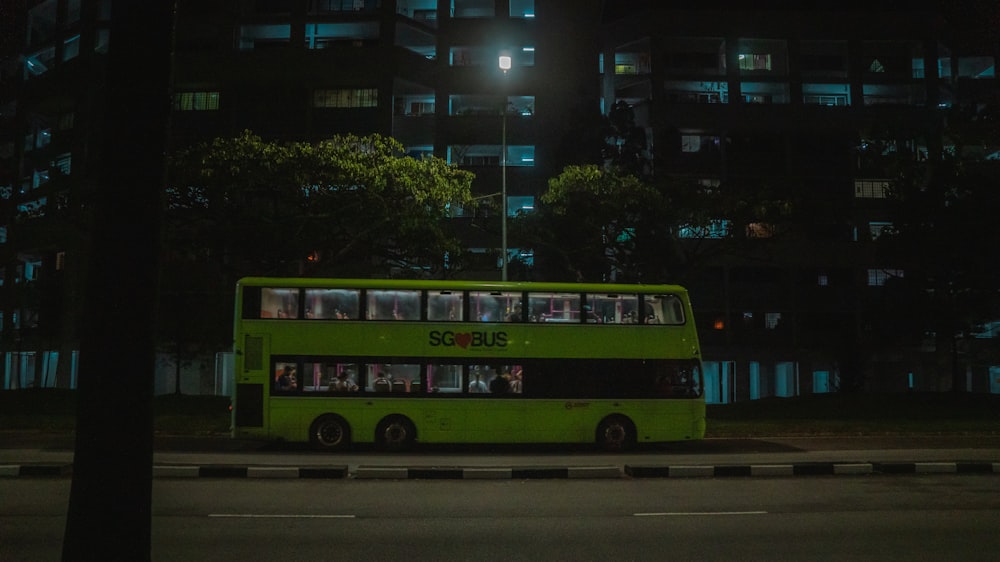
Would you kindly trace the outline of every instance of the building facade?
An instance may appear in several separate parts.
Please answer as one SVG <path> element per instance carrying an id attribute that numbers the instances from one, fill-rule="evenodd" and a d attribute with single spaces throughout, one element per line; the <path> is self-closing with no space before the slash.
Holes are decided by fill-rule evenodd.
<path id="1" fill-rule="evenodd" d="M 174 147 L 249 130 L 269 140 L 320 140 L 339 133 L 379 133 L 397 138 L 411 155 L 434 154 L 475 173 L 474 196 L 495 201 L 505 192 L 508 216 L 533 210 L 550 177 L 590 157 L 577 153 L 580 129 L 622 100 L 631 106 L 649 141 L 647 153 L 656 175 L 685 177 L 711 188 L 753 189 L 774 182 L 806 191 L 816 207 L 831 210 L 807 237 L 774 244 L 766 224 L 734 224 L 723 215 L 707 230 L 673 225 L 685 243 L 709 247 L 735 236 L 748 242 L 739 253 L 717 252 L 679 279 L 693 290 L 706 357 L 708 400 L 722 402 L 837 390 L 845 358 L 831 351 L 830 340 L 852 332 L 821 327 L 862 325 L 864 305 L 886 280 L 906 269 L 877 251 L 878 232 L 889 226 L 883 204 L 892 176 L 859 157 L 858 147 L 887 119 L 908 124 L 915 131 L 908 149 L 919 155 L 933 149 L 944 125 L 942 109 L 996 94 L 995 51 L 954 52 L 938 12 L 869 13 L 651 8 L 624 11 L 612 0 L 179 0 L 177 10 L 170 139 Z M 103 93 L 100 77 L 110 48 L 111 0 L 21 0 L 3 54 L 0 93 L 0 335 L 4 388 L 74 386 L 83 281 L 87 256 L 86 202 L 95 188 L 91 148 L 100 140 Z M 880 390 L 940 390 L 947 386 L 935 353 L 919 348 L 894 348 L 869 365 L 869 388 Z M 487 255 L 499 246 L 499 217 L 456 208 L 453 221 L 489 228 L 465 228 L 467 245 Z M 208 360 L 183 382 L 157 382 L 159 391 L 211 392 L 220 390 Z M 969 365 L 968 390 L 1000 392 L 1000 383 L 989 365 Z M 513 241 L 508 254 L 530 265 L 533 251 Z M 166 358 L 163 378 L 177 373 Z M 477 275 L 500 275 L 491 264 Z"/>

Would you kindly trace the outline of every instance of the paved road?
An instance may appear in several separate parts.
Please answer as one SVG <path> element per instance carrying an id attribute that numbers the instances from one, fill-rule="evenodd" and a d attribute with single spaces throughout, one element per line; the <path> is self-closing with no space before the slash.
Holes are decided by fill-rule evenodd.
<path id="1" fill-rule="evenodd" d="M 880 473 L 990 473 L 1000 475 L 1000 434 L 973 436 L 790 437 L 743 439 L 707 439 L 703 441 L 644 447 L 628 453 L 604 453 L 591 447 L 547 446 L 425 446 L 407 453 L 390 453 L 365 448 L 334 454 L 312 451 L 305 447 L 236 440 L 221 436 L 182 436 L 158 435 L 155 440 L 154 476 L 175 477 L 206 476 L 210 477 L 442 479 L 521 478 L 609 478 L 844 475 Z M 27 431 L 0 431 L 0 476 L 66 476 L 72 473 L 73 435 Z"/>

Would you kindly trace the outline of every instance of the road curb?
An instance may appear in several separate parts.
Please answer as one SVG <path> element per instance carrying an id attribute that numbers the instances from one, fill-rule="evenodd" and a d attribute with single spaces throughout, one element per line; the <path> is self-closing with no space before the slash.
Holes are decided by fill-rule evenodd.
<path id="1" fill-rule="evenodd" d="M 740 477 L 771 478 L 813 476 L 834 476 L 960 474 L 1000 474 L 1000 462 L 868 462 L 850 461 L 846 462 L 823 462 L 756 464 L 690 465 L 603 465 L 599 466 L 441 467 L 359 466 L 352 473 L 347 466 L 316 466 L 302 467 L 278 465 L 154 465 L 152 473 L 154 478 L 281 479 L 429 480 L 434 479 L 459 480 L 596 479 L 645 478 L 729 478 Z M 72 476 L 72 464 L 63 463 L 0 464 L 0 478 L 32 477 L 37 478 L 63 478 Z"/>

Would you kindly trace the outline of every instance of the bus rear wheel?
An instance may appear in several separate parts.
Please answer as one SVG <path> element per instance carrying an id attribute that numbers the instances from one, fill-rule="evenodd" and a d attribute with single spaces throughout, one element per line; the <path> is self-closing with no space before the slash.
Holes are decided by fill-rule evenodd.
<path id="1" fill-rule="evenodd" d="M 621 451 L 633 448 L 636 442 L 636 432 L 634 424 L 626 416 L 614 415 L 603 419 L 597 428 L 596 437 L 597 444 L 605 450 L 610 451 Z"/>
<path id="2" fill-rule="evenodd" d="M 347 448 L 351 441 L 349 425 L 344 419 L 339 416 L 332 414 L 328 414 L 319 417 L 313 423 L 310 428 L 310 442 L 317 448 L 329 451 L 341 450 Z"/>
<path id="3" fill-rule="evenodd" d="M 377 426 L 375 438 L 377 443 L 385 449 L 390 450 L 403 450 L 411 447 L 415 441 L 416 435 L 416 429 L 413 423 L 406 416 L 397 415 L 388 417 L 381 421 Z"/>

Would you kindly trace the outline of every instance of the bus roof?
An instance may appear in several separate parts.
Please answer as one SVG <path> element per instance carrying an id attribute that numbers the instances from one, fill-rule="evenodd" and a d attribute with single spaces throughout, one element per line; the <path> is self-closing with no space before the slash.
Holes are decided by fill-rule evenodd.
<path id="1" fill-rule="evenodd" d="M 462 290 L 529 291 L 569 291 L 606 293 L 629 292 L 687 294 L 687 290 L 680 285 L 668 284 L 635 284 L 544 282 L 521 282 L 490 280 L 486 281 L 464 280 L 420 280 L 360 278 L 262 277 L 244 277 L 237 282 L 238 287 L 251 286 L 301 288 L 328 288 Z"/>

